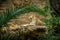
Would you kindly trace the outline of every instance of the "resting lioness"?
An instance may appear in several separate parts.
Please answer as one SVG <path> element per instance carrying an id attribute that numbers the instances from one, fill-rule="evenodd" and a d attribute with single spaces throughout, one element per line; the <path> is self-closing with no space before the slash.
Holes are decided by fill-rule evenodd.
<path id="1" fill-rule="evenodd" d="M 30 39 L 28 40 L 32 40 L 32 36 L 34 38 L 39 35 L 43 35 L 47 34 L 47 26 L 45 26 L 45 23 L 41 20 L 44 20 L 46 17 L 35 12 L 30 12 L 28 13 L 22 14 L 13 19 L 12 19 L 7 23 L 7 27 L 2 27 L 2 33 L 1 34 L 4 33 L 4 34 L 5 36 L 6 33 L 8 34 L 6 35 L 11 34 L 11 37 L 15 36 L 19 36 L 22 35 L 23 36 L 24 34 L 24 38 L 27 40 Z M 5 32 L 7 32 L 5 33 L 4 32 Z M 2 36 L 2 38 L 3 38 L 3 37 Z"/>

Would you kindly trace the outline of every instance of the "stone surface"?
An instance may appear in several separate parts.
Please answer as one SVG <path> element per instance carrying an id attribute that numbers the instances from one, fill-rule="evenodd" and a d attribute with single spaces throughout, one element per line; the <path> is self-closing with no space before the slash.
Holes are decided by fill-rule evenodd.
<path id="1" fill-rule="evenodd" d="M 35 39 L 35 37 L 40 36 L 38 35 L 43 36 L 47 34 L 48 34 L 47 27 L 46 25 L 45 27 L 45 23 L 41 20 L 44 20 L 46 17 L 35 12 L 28 12 L 30 13 L 25 13 L 20 15 L 15 18 L 10 20 L 7 24 L 7 26 L 3 27 L 2 28 L 0 31 L 1 36 L 0 34 L 2 40 L 4 38 L 5 40 L 7 36 L 8 37 L 12 38 L 13 40 L 13 36 L 15 38 L 16 37 L 21 37 L 22 36 L 22 39 L 27 40 L 30 39 L 28 40 L 32 40 L 32 38 Z M 2 35 L 3 35 L 3 36 L 2 37 Z M 11 36 L 9 36 L 9 35 L 10 35 Z M 20 38 L 18 38 L 18 39 L 19 39 Z M 24 38 L 25 38 L 26 39 L 24 39 Z M 20 36 L 20 35 L 21 35 L 21 36 Z"/>
<path id="2" fill-rule="evenodd" d="M 30 31 L 33 31 L 38 29 L 38 28 L 43 30 L 40 31 L 44 30 L 45 33 L 46 30 L 44 29 L 48 28 L 44 25 L 46 24 L 41 20 L 44 20 L 46 17 L 39 14 L 35 12 L 30 12 L 28 13 L 22 14 L 13 19 L 12 19 L 7 23 L 9 30 L 13 30 L 20 29 L 20 31 L 23 31 L 23 34 L 26 30 L 26 33 Z M 5 26 L 4 28 L 1 29 L 4 30 L 4 29 L 7 30 Z"/>

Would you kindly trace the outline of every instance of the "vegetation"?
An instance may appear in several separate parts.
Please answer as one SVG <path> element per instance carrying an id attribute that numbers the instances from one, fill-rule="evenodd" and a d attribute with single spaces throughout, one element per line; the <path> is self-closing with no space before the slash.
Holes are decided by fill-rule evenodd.
<path id="1" fill-rule="evenodd" d="M 44 8 L 45 9 L 41 9 L 37 7 L 36 8 L 34 4 L 33 6 L 31 5 L 29 6 L 24 8 L 16 7 L 13 9 L 12 8 L 9 10 L 7 10 L 7 12 L 0 13 L 0 34 L 1 34 L 1 29 L 3 26 L 7 26 L 7 21 L 8 23 L 10 19 L 16 18 L 16 16 L 17 16 L 24 13 L 33 12 L 37 12 L 42 15 L 47 16 L 49 17 L 44 20 L 42 21 L 46 23 L 45 25 L 48 27 L 47 31 L 48 29 L 48 34 L 46 35 L 37 37 L 37 40 L 60 40 L 60 33 L 59 35 L 60 31 L 59 33 L 60 29 L 60 26 L 59 28 L 60 24 L 60 16 L 56 16 L 54 13 L 52 16 L 51 12 L 52 13 L 50 9 L 50 5 L 51 4 L 47 3 Z M 7 34 L 5 39 L 0 39 L 3 40 L 24 40 L 24 37 L 16 36 L 14 38 L 14 36 L 10 38 L 10 37 L 9 33 L 8 36 Z M 49 18 L 50 18 L 50 19 L 49 20 Z M 1 36 L 1 35 L 0 35 L 0 36 Z"/>

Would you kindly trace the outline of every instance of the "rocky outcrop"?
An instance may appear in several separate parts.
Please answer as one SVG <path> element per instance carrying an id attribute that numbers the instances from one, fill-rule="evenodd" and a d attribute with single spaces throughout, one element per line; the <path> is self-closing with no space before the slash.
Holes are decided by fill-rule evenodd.
<path id="1" fill-rule="evenodd" d="M 37 37 L 37 36 L 42 35 L 42 36 L 44 35 L 47 34 L 47 26 L 45 26 L 45 23 L 42 20 L 44 20 L 47 17 L 43 16 L 35 12 L 29 12 L 29 13 L 22 14 L 18 16 L 15 19 L 12 19 L 8 22 L 6 27 L 2 27 L 0 34 L 1 34 L 1 39 L 3 39 L 4 35 L 6 36 L 6 35 L 11 35 L 11 37 L 14 37 L 15 36 L 17 37 L 17 36 L 20 36 L 21 35 L 23 36 L 24 35 L 24 38 L 26 38 L 26 40 L 30 39 L 29 40 L 32 40 L 32 38 L 31 37 L 34 37 L 34 38 Z M 27 37 L 25 37 L 26 35 Z M 3 35 L 3 34 L 5 34 Z M 3 35 L 3 36 L 2 35 Z M 25 39 L 24 39 L 25 40 Z"/>

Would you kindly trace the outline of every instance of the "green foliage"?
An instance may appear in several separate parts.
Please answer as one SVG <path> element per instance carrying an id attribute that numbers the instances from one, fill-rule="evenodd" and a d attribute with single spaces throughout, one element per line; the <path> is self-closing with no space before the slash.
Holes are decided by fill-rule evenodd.
<path id="1" fill-rule="evenodd" d="M 15 18 L 17 18 L 15 17 L 23 13 L 33 12 L 37 12 L 42 15 L 47 16 L 48 16 L 48 18 L 50 17 L 49 21 L 48 19 L 42 20 L 46 23 L 47 28 L 48 27 L 47 31 L 48 29 L 48 34 L 43 37 L 44 36 L 36 38 L 39 40 L 59 40 L 60 36 L 58 36 L 58 37 L 53 35 L 53 34 L 55 30 L 52 28 L 53 24 L 53 23 L 58 24 L 60 24 L 60 17 L 55 17 L 55 14 L 52 18 L 51 13 L 51 11 L 48 3 L 47 3 L 43 11 L 42 9 L 32 6 L 30 6 L 25 8 L 21 8 L 17 7 L 19 8 L 16 7 L 15 9 L 10 8 L 12 9 L 8 10 L 7 11 L 7 12 L 0 13 L 0 27 L 4 26 L 2 25 L 7 25 L 7 23 L 10 19 Z M 6 36 L 5 40 L 13 40 L 11 39 L 18 40 L 24 40 L 19 37 L 21 36 L 15 36 L 15 39 L 14 37 L 12 38 L 13 37 L 10 38 L 11 35 L 8 34 L 8 36 Z M 17 39 L 17 37 L 18 37 L 18 38 Z"/>

